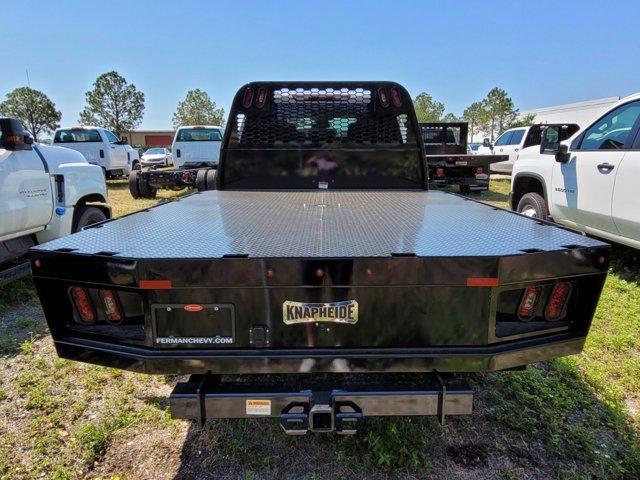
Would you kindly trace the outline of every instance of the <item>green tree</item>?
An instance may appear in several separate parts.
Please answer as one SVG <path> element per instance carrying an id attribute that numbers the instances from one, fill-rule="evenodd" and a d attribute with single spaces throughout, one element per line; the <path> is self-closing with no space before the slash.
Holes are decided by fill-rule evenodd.
<path id="1" fill-rule="evenodd" d="M 454 122 L 459 122 L 460 120 L 456 115 L 450 112 L 449 112 L 440 119 L 441 122 L 453 123 Z"/>
<path id="2" fill-rule="evenodd" d="M 45 93 L 29 87 L 19 87 L 8 93 L 4 102 L 0 103 L 0 115 L 17 118 L 21 120 L 26 127 L 32 134 L 36 142 L 41 133 L 52 133 L 55 129 L 59 127 L 59 122 L 61 118 L 61 112 L 56 109 L 55 105 Z"/>
<path id="3" fill-rule="evenodd" d="M 172 119 L 173 126 L 177 129 L 180 125 L 215 125 L 224 126 L 224 108 L 216 108 L 216 103 L 211 99 L 207 93 L 199 89 L 188 91 L 184 100 L 179 103 Z"/>
<path id="4" fill-rule="evenodd" d="M 486 112 L 482 127 L 484 130 L 489 132 L 492 140 L 498 136 L 512 124 L 517 118 L 519 110 L 515 108 L 512 100 L 507 94 L 505 90 L 496 87 L 491 90 L 483 101 Z"/>
<path id="5" fill-rule="evenodd" d="M 535 114 L 529 114 L 527 115 L 518 117 L 510 124 L 509 124 L 507 128 L 512 128 L 528 126 L 532 125 L 535 121 Z"/>
<path id="6" fill-rule="evenodd" d="M 461 118 L 465 121 L 469 123 L 469 130 L 471 134 L 471 143 L 473 143 L 474 134 L 479 133 L 481 129 L 481 125 L 484 123 L 487 113 L 483 101 L 477 101 L 479 102 L 474 102 L 465 109 Z"/>
<path id="7" fill-rule="evenodd" d="M 85 94 L 87 104 L 81 113 L 79 121 L 84 124 L 100 126 L 111 130 L 119 136 L 124 132 L 132 130 L 140 124 L 143 118 L 145 95 L 132 84 L 127 83 L 125 78 L 114 71 L 110 71 L 99 76 L 93 84 L 93 89 Z"/>
<path id="8" fill-rule="evenodd" d="M 430 122 L 439 122 L 445 110 L 445 106 L 444 103 L 434 100 L 432 96 L 425 92 L 420 92 L 413 101 L 418 121 L 421 123 Z"/>

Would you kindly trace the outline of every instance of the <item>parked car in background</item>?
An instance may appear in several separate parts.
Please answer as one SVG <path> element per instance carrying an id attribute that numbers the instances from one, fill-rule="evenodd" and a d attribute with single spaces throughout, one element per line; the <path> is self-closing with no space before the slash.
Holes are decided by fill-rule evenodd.
<path id="1" fill-rule="evenodd" d="M 61 237 L 77 231 L 88 225 L 111 218 L 104 175 L 100 167 L 88 164 L 87 160 L 79 153 L 70 149 L 34 144 L 32 138 L 17 119 L 0 118 L 0 285 L 29 272 L 29 265 L 20 260 L 31 246 Z"/>
<path id="2" fill-rule="evenodd" d="M 101 166 L 107 179 L 119 177 L 126 175 L 133 169 L 132 156 L 136 151 L 128 146 L 126 140 L 120 139 L 112 132 L 103 128 L 90 126 L 77 126 L 68 128 L 59 128 L 55 132 L 53 141 L 54 145 L 61 146 L 75 150 L 81 153 L 89 163 Z"/>
<path id="3" fill-rule="evenodd" d="M 568 126 L 552 125 L 544 129 L 540 147 L 526 148 L 521 152 L 513 170 L 510 200 L 511 208 L 525 215 L 554 221 L 589 234 L 640 249 L 640 202 L 638 195 L 640 180 L 640 93 L 622 99 L 593 123 L 577 132 L 568 140 L 562 141 L 567 136 Z"/>
<path id="4" fill-rule="evenodd" d="M 162 166 L 167 167 L 173 165 L 172 156 L 171 152 L 167 148 L 161 147 L 154 147 L 149 149 L 142 155 L 141 162 L 141 166 Z"/>
<path id="5" fill-rule="evenodd" d="M 204 167 L 217 167 L 219 159 L 220 148 L 223 135 L 223 129 L 219 126 L 180 126 L 176 132 L 172 146 L 175 166 L 179 168 Z"/>

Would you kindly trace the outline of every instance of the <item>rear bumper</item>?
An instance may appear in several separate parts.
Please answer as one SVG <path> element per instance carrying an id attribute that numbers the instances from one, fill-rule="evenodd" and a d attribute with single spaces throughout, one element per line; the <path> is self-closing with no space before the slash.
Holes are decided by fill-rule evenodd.
<path id="1" fill-rule="evenodd" d="M 248 376 L 241 379 L 227 380 L 221 376 L 205 374 L 191 376 L 187 382 L 177 383 L 170 397 L 170 410 L 173 418 L 196 420 L 202 425 L 209 418 L 278 418 L 286 434 L 302 435 L 310 431 L 325 433 L 334 431 L 340 434 L 355 434 L 366 416 L 389 416 L 393 415 L 414 416 L 437 415 L 442 423 L 447 415 L 468 415 L 472 413 L 473 392 L 463 379 L 435 374 L 401 375 L 354 375 L 350 374 L 310 376 Z"/>
<path id="2" fill-rule="evenodd" d="M 586 337 L 577 337 L 567 333 L 563 333 L 534 339 L 528 339 L 482 347 L 451 347 L 408 349 L 297 349 L 281 350 L 257 349 L 215 350 L 155 350 L 73 338 L 60 338 L 55 340 L 56 349 L 61 357 L 105 366 L 152 374 L 193 374 L 210 372 L 217 374 L 282 374 L 305 373 L 337 373 L 360 372 L 364 373 L 405 372 L 477 372 L 494 371 L 515 368 L 561 356 L 581 353 Z"/>

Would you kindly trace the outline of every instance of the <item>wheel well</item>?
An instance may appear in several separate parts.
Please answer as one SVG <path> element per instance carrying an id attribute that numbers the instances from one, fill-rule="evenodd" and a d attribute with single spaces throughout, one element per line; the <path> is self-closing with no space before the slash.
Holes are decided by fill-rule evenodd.
<path id="1" fill-rule="evenodd" d="M 78 221 L 81 209 L 77 207 L 83 207 L 89 205 L 97 208 L 101 210 L 105 215 L 107 219 L 110 219 L 112 215 L 111 208 L 106 202 L 106 200 L 101 194 L 97 193 L 92 193 L 94 194 L 89 194 L 82 197 L 77 201 L 74 207 L 73 223 L 74 229 Z"/>
<path id="2" fill-rule="evenodd" d="M 527 176 L 519 176 L 514 180 L 513 191 L 511 202 L 512 209 L 516 210 L 521 197 L 528 193 L 537 193 L 543 197 L 546 201 L 546 197 L 543 184 L 541 180 L 535 177 Z"/>

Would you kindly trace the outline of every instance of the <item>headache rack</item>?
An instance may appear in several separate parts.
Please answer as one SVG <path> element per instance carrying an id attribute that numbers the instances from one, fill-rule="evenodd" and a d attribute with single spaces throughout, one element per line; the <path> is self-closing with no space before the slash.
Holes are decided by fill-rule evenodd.
<path id="1" fill-rule="evenodd" d="M 380 188 L 401 188 L 424 189 L 426 177 L 420 133 L 410 97 L 404 88 L 392 82 L 258 82 L 247 85 L 238 92 L 233 102 L 222 148 L 217 189 L 251 189 Z"/>

